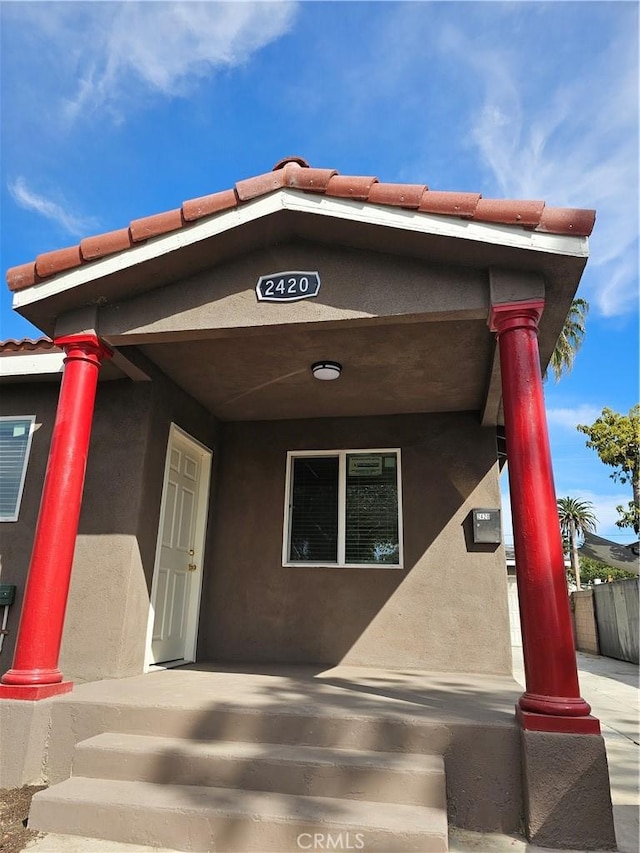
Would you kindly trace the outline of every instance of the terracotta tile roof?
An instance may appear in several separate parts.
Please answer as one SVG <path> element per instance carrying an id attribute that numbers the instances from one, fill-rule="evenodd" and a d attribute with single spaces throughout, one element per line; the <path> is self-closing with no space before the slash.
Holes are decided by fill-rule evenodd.
<path id="1" fill-rule="evenodd" d="M 282 188 L 291 188 L 336 198 L 345 198 L 376 204 L 403 208 L 425 213 L 452 216 L 480 222 L 521 226 L 526 229 L 561 235 L 589 236 L 595 223 L 595 210 L 546 207 L 544 201 L 526 201 L 485 199 L 477 193 L 431 191 L 426 185 L 382 183 L 374 176 L 345 176 L 332 169 L 311 168 L 301 157 L 288 157 L 278 162 L 271 172 L 237 182 L 236 187 L 184 202 L 180 208 L 135 220 L 126 228 L 83 239 L 80 244 L 39 255 L 36 260 L 7 270 L 9 290 L 18 291 L 58 274 L 112 254 L 126 250 L 148 239 L 178 230 L 202 218 L 211 216 Z"/>
<path id="2" fill-rule="evenodd" d="M 26 338 L 18 340 L 14 339 L 0 340 L 0 353 L 8 353 L 30 351 L 55 350 L 59 349 L 50 338 L 44 337 L 33 339 Z"/>

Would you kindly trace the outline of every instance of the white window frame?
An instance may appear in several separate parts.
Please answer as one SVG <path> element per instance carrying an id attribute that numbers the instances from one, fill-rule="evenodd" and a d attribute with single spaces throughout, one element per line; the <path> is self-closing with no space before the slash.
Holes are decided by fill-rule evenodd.
<path id="1" fill-rule="evenodd" d="M 5 522 L 14 522 L 18 521 L 21 503 L 30 453 L 33 434 L 35 430 L 35 425 L 36 415 L 12 415 L 10 416 L 0 416 L 0 421 L 29 421 L 29 431 L 23 464 L 19 488 L 16 501 L 14 513 L 6 516 L 0 515 L 0 523 Z"/>
<path id="2" fill-rule="evenodd" d="M 287 451 L 283 536 L 282 567 L 312 567 L 335 568 L 404 569 L 401 452 L 401 448 L 355 448 L 352 449 Z M 396 466 L 398 509 L 398 529 L 399 563 L 345 563 L 346 537 L 346 462 L 348 454 L 373 454 L 375 453 L 396 454 Z M 338 483 L 338 541 L 337 562 L 307 561 L 289 561 L 292 508 L 292 496 L 293 460 L 299 457 L 338 457 L 339 462 Z"/>

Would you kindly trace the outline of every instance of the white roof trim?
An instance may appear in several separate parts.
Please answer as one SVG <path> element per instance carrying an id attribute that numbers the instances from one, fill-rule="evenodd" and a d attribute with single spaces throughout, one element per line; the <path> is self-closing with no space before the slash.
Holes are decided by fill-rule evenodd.
<path id="1" fill-rule="evenodd" d="M 73 269 L 13 294 L 13 307 L 17 309 L 180 249 L 284 209 L 415 232 L 534 251 L 578 257 L 588 257 L 588 241 L 586 237 L 556 235 L 526 230 L 519 226 L 497 225 L 383 206 L 346 199 L 337 199 L 290 189 L 282 189 L 172 232 L 154 238 L 118 253 Z"/>
<path id="2" fill-rule="evenodd" d="M 65 356 L 63 352 L 48 352 L 40 353 L 30 352 L 26 354 L 1 355 L 0 360 L 0 378 L 43 375 L 61 373 L 63 369 L 63 361 Z"/>

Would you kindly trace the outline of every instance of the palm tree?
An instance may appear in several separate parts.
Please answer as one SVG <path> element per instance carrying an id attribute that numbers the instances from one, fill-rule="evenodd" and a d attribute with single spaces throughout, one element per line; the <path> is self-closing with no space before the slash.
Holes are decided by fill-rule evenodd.
<path id="1" fill-rule="evenodd" d="M 595 531 L 597 520 L 593 512 L 593 504 L 588 501 L 583 501 L 569 497 L 557 499 L 558 513 L 563 540 L 568 541 L 570 549 L 571 563 L 575 576 L 577 589 L 581 590 L 580 569 L 578 551 L 578 537 L 589 531 Z"/>
<path id="2" fill-rule="evenodd" d="M 544 377 L 546 379 L 550 368 L 557 383 L 564 374 L 568 374 L 572 369 L 575 356 L 583 341 L 585 333 L 585 323 L 589 308 L 588 302 L 581 298 L 577 298 L 572 301 L 571 307 L 564 323 L 563 328 L 557 341 Z"/>

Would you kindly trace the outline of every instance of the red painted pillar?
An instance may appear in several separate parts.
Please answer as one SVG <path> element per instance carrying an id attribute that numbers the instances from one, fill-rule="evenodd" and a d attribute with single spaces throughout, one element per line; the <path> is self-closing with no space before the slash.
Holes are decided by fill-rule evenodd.
<path id="1" fill-rule="evenodd" d="M 538 324 L 544 305 L 542 300 L 492 306 L 489 323 L 499 340 L 503 403 L 513 524 L 526 682 L 526 690 L 520 699 L 517 714 L 523 728 L 548 731 L 599 733 L 599 721 L 590 715 L 590 707 L 580 695 L 562 543 L 557 510 L 543 392 L 537 335 Z"/>
<path id="2" fill-rule="evenodd" d="M 55 344 L 65 350 L 64 370 L 48 461 L 12 669 L 1 678 L 0 698 L 38 699 L 72 690 L 72 682 L 64 682 L 58 664 L 84 481 L 98 376 L 102 360 L 112 353 L 95 335 L 83 334 L 55 339 Z"/>

